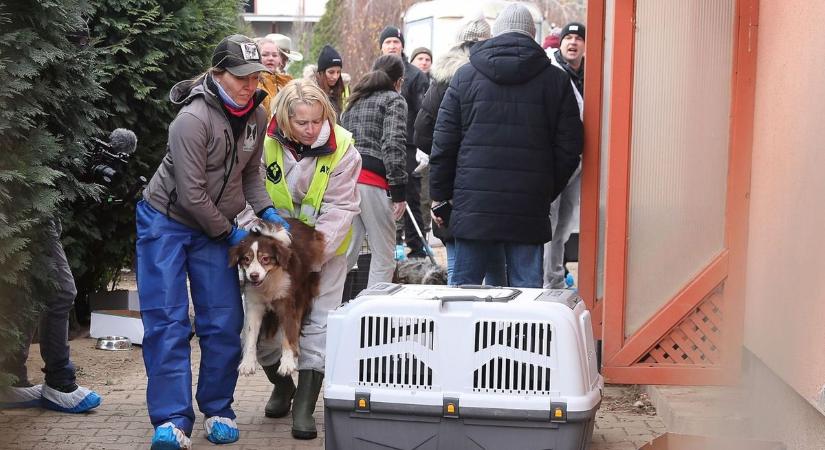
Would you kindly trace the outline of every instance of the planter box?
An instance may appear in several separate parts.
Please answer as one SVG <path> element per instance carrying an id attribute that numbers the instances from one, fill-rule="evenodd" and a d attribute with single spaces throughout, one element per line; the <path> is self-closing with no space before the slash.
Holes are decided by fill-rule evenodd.
<path id="1" fill-rule="evenodd" d="M 130 339 L 131 343 L 137 345 L 141 345 L 144 334 L 144 330 L 140 313 L 136 311 L 126 310 L 100 310 L 91 312 L 90 336 L 93 338 L 98 338 L 106 336 L 124 336 Z"/>
<path id="2" fill-rule="evenodd" d="M 140 311 L 138 292 L 135 290 L 114 290 L 94 293 L 89 298 L 89 302 L 90 310 L 94 311 L 101 310 L 123 310 Z"/>

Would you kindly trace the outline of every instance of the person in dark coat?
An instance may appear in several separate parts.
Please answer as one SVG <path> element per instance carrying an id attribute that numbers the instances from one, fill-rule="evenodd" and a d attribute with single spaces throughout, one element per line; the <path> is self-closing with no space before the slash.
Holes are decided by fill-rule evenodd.
<path id="1" fill-rule="evenodd" d="M 386 26 L 380 35 L 381 52 L 385 55 L 389 54 L 396 55 L 404 61 L 405 68 L 404 77 L 401 93 L 407 104 L 407 130 L 406 139 L 407 171 L 409 176 L 406 186 L 406 201 L 416 222 L 420 225 L 422 221 L 420 205 L 420 175 L 414 172 L 418 164 L 416 160 L 416 147 L 413 141 L 414 125 L 415 119 L 420 109 L 422 100 L 429 86 L 428 76 L 415 66 L 410 63 L 404 53 L 404 36 L 398 28 L 393 26 Z M 405 242 L 410 251 L 407 257 L 426 257 L 425 243 L 418 235 L 409 215 L 404 215 L 404 230 Z"/>
<path id="2" fill-rule="evenodd" d="M 476 45 L 471 50 L 470 63 L 460 68 L 453 77 L 438 112 L 430 161 L 431 195 L 434 202 L 453 201 L 449 227 L 456 240 L 456 256 L 452 284 L 480 284 L 489 258 L 502 248 L 505 253 L 509 286 L 541 288 L 543 246 L 551 237 L 549 215 L 551 202 L 562 190 L 579 163 L 583 142 L 582 124 L 569 76 L 550 62 L 541 46 L 534 41 L 535 27 L 531 14 L 522 4 L 514 3 L 503 9 L 493 26 L 493 38 Z"/>
<path id="3" fill-rule="evenodd" d="M 419 149 L 429 155 L 431 152 L 434 129 L 439 107 L 453 76 L 459 68 L 468 63 L 471 48 L 478 43 L 491 37 L 491 29 L 485 18 L 481 16 L 464 24 L 457 35 L 457 43 L 444 54 L 439 59 L 432 67 L 430 75 L 433 80 L 425 95 L 421 108 L 415 122 L 415 143 Z M 437 222 L 433 222 L 433 234 L 444 243 L 447 256 L 447 283 L 451 285 L 455 258 L 455 242 L 447 227 L 439 226 Z M 499 258 L 491 258 L 484 279 L 484 283 L 489 285 L 502 286 L 507 284 L 503 252 Z"/>

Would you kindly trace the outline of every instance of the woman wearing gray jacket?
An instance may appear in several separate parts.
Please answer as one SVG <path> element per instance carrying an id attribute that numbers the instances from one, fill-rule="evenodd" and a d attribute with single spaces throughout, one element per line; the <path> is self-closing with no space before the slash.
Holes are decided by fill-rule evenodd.
<path id="1" fill-rule="evenodd" d="M 217 444 L 235 442 L 239 436 L 232 405 L 241 351 L 240 338 L 243 316 L 237 269 L 228 265 L 228 249 L 247 234 L 231 222 L 248 201 L 261 218 L 285 224 L 275 211 L 259 175 L 259 169 L 266 126 L 266 112 L 259 106 L 267 94 L 257 89 L 259 73 L 268 71 L 261 63 L 258 49 L 253 41 L 243 35 L 232 35 L 222 40 L 213 53 L 211 69 L 200 77 L 176 84 L 169 95 L 172 102 L 183 106 L 169 128 L 167 153 L 144 192 L 137 208 L 137 271 L 142 320 L 144 327 L 143 353 L 147 376 L 147 407 L 155 431 L 151 449 L 172 449 L 189 448 L 194 420 L 190 350 L 189 291 L 194 304 L 195 326 L 202 352 L 196 399 L 203 415 L 207 440 Z"/>

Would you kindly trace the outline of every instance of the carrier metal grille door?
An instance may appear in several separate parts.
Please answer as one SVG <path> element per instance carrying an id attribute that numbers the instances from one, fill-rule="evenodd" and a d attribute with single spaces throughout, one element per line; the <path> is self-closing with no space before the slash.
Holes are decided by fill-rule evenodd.
<path id="1" fill-rule="evenodd" d="M 477 321 L 475 325 L 474 336 L 475 349 L 474 358 L 473 391 L 480 392 L 514 393 L 538 395 L 549 395 L 551 387 L 551 364 L 553 360 L 552 347 L 552 326 L 548 323 L 536 322 L 488 321 Z"/>
<path id="2" fill-rule="evenodd" d="M 358 361 L 359 365 L 359 386 L 390 386 L 398 388 L 419 388 L 430 389 L 433 384 L 432 354 L 436 349 L 435 345 L 436 329 L 435 323 L 432 319 L 420 317 L 381 316 L 363 316 L 360 323 L 360 341 Z"/>

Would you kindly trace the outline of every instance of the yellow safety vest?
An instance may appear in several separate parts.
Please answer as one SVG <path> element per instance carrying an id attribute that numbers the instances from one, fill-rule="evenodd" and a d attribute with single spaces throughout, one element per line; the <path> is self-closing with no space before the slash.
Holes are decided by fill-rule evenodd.
<path id="1" fill-rule="evenodd" d="M 287 211 L 291 217 L 297 218 L 307 225 L 314 227 L 320 212 L 322 201 L 329 182 L 329 176 L 353 142 L 352 134 L 336 124 L 334 131 L 337 147 L 333 153 L 316 158 L 316 168 L 308 190 L 301 202 L 300 208 L 296 217 L 293 200 L 283 173 L 283 149 L 281 145 L 276 139 L 266 136 L 264 142 L 264 160 L 267 168 L 266 189 L 270 196 L 276 209 Z M 336 250 L 336 255 L 341 255 L 347 252 L 352 236 L 351 226 L 343 242 Z"/>

